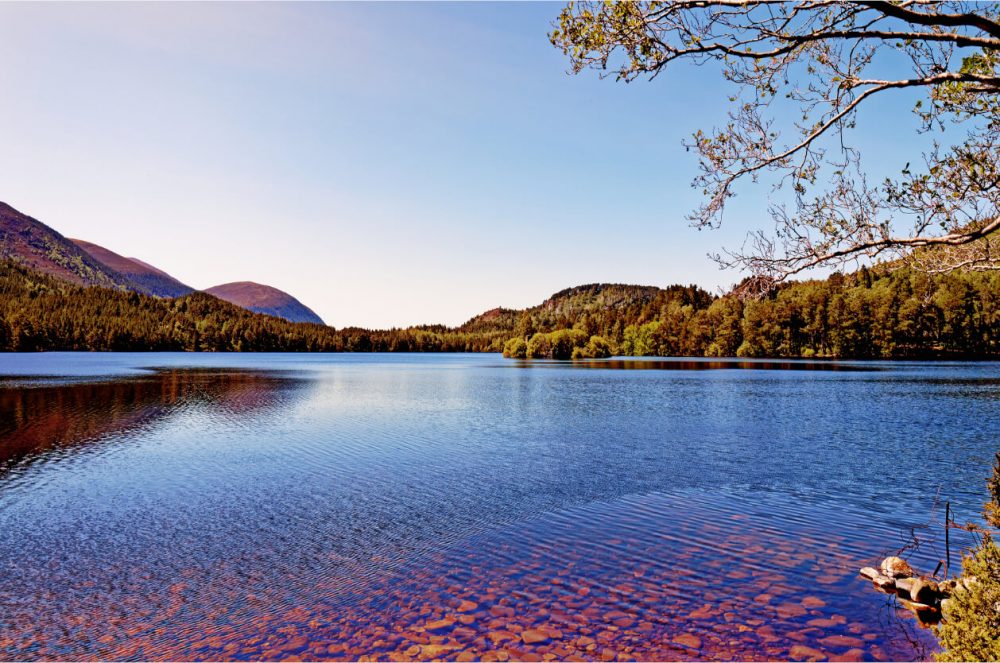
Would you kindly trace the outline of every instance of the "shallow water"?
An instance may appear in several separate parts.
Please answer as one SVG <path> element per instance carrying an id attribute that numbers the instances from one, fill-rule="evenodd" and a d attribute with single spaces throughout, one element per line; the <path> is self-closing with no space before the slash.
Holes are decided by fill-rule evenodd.
<path id="1" fill-rule="evenodd" d="M 57 354 L 0 356 L 0 659 L 390 658 L 395 659 L 754 659 L 832 657 L 884 660 L 927 657 L 934 644 L 930 633 L 856 575 L 858 567 L 920 539 L 920 549 L 904 552 L 926 573 L 944 556 L 938 524 L 945 499 L 964 522 L 978 514 L 1000 419 L 1000 364 L 710 361 L 511 362 L 485 355 L 313 355 Z"/>

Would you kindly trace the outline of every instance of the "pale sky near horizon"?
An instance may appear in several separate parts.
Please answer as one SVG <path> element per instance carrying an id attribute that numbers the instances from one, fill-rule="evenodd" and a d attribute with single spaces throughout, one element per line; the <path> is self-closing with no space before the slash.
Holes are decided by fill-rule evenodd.
<path id="1" fill-rule="evenodd" d="M 696 283 L 711 290 L 739 281 L 740 274 L 720 271 L 705 254 L 738 243 L 748 230 L 766 225 L 766 190 L 744 188 L 719 231 L 695 231 L 683 218 L 700 200 L 690 186 L 698 161 L 680 145 L 694 130 L 722 124 L 730 90 L 706 70 L 684 66 L 657 79 L 625 85 L 589 72 L 570 77 L 565 57 L 548 43 L 547 34 L 562 5 L 552 4 L 20 4 L 0 3 L 0 82 L 6 95 L 0 111 L 0 199 L 61 232 L 149 262 L 197 289 L 237 280 L 259 281 L 288 291 L 334 326 L 390 327 L 424 323 L 458 324 L 489 308 L 532 306 L 564 287 L 600 281 L 648 284 Z M 895 154 L 910 135 L 899 130 L 887 109 L 862 138 L 875 154 Z"/>

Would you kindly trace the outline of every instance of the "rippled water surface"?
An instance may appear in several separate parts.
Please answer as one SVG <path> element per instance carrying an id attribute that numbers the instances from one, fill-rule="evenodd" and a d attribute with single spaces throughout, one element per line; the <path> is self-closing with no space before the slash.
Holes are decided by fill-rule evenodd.
<path id="1" fill-rule="evenodd" d="M 491 355 L 308 355 L 58 354 L 0 355 L 0 659 L 331 659 L 456 660 L 810 659 L 881 660 L 924 658 L 933 650 L 932 634 L 856 575 L 857 569 L 899 549 L 926 573 L 944 556 L 937 525 L 946 499 L 963 521 L 977 517 L 1000 423 L 1000 364 L 697 361 L 510 362 Z"/>

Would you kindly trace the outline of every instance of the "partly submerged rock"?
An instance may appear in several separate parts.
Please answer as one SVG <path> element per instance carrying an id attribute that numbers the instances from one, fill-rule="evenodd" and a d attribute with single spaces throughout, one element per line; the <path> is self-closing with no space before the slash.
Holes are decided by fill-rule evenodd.
<path id="1" fill-rule="evenodd" d="M 883 574 L 892 578 L 908 578 L 914 575 L 913 569 L 906 561 L 899 557 L 895 556 L 891 556 L 884 559 L 881 563 L 881 570 Z"/>
<path id="2" fill-rule="evenodd" d="M 879 570 L 872 567 L 864 567 L 860 569 L 859 574 L 864 577 L 874 581 L 878 576 L 882 575 Z"/>
<path id="3" fill-rule="evenodd" d="M 916 617 L 918 622 L 923 626 L 930 626 L 940 621 L 941 616 L 941 612 L 936 605 L 919 603 L 900 598 L 899 600 L 902 606 L 910 610 Z"/>
<path id="4" fill-rule="evenodd" d="M 912 600 L 918 604 L 933 605 L 937 603 L 940 597 L 937 583 L 933 581 L 918 578 L 913 581 L 910 587 L 909 593 Z"/>
<path id="5" fill-rule="evenodd" d="M 896 584 L 897 581 L 890 577 L 882 575 L 880 575 L 872 582 L 885 592 L 891 592 L 895 590 Z"/>
<path id="6" fill-rule="evenodd" d="M 897 592 L 904 598 L 910 598 L 912 587 L 915 581 L 913 578 L 900 578 L 895 581 L 895 585 Z"/>
<path id="7" fill-rule="evenodd" d="M 870 580 L 881 589 L 885 591 L 892 591 L 895 587 L 896 581 L 892 578 L 883 574 L 878 570 L 872 567 L 864 567 L 859 572 L 862 576 Z"/>

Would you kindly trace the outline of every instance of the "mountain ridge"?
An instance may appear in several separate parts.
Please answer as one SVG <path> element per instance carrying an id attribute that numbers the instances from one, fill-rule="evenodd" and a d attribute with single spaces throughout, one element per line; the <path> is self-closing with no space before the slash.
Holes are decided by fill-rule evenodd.
<path id="1" fill-rule="evenodd" d="M 66 238 L 71 242 L 75 244 L 101 263 L 123 275 L 131 282 L 133 290 L 154 296 L 170 298 L 182 296 L 195 291 L 195 289 L 181 282 L 164 271 L 134 258 L 128 258 L 97 244 L 82 239 Z"/>
<path id="2" fill-rule="evenodd" d="M 49 226 L 0 200 L 0 259 L 10 259 L 32 270 L 81 286 L 96 286 L 130 291 L 162 298 L 176 298 L 198 292 L 163 270 L 137 258 L 129 258 L 88 240 L 67 238 Z M 317 314 L 290 294 L 274 287 L 250 281 L 237 281 L 210 287 L 204 292 L 251 311 L 279 317 L 289 321 L 325 324 Z"/>
<path id="3" fill-rule="evenodd" d="M 83 286 L 99 286 L 120 289 L 129 289 L 130 284 L 125 276 L 108 267 L 52 228 L 0 201 L 0 258 L 12 259 L 34 270 Z"/>

